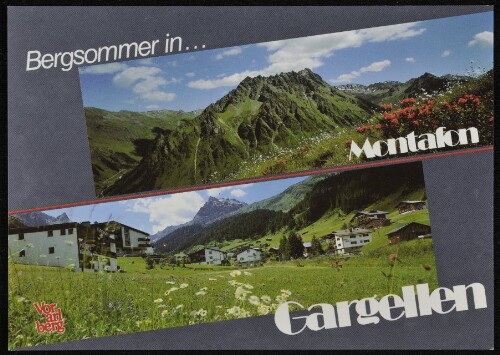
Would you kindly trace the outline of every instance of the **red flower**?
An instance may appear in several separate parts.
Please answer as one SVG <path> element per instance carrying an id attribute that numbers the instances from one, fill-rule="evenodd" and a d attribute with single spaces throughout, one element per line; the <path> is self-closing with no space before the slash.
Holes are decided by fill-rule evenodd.
<path id="1" fill-rule="evenodd" d="M 403 99 L 400 104 L 401 107 L 405 107 L 410 106 L 416 103 L 416 100 L 413 98 L 405 98 L 407 99 Z"/>
<path id="2" fill-rule="evenodd" d="M 384 104 L 380 105 L 381 109 L 385 111 L 389 111 L 392 110 L 393 106 L 392 104 Z"/>
<path id="3" fill-rule="evenodd" d="M 392 113 L 390 113 L 386 112 L 385 114 L 384 112 L 384 118 L 388 120 L 391 120 L 396 118 L 396 114 Z"/>
<path id="4" fill-rule="evenodd" d="M 395 118 L 391 120 L 391 123 L 394 125 L 398 125 L 399 123 L 398 119 Z"/>

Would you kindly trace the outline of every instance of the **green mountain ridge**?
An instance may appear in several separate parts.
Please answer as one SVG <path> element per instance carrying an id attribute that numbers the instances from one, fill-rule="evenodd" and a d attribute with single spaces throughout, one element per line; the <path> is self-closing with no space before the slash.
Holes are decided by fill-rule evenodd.
<path id="1" fill-rule="evenodd" d="M 230 178 L 244 160 L 282 148 L 293 148 L 300 145 L 301 139 L 315 136 L 322 132 L 328 131 L 332 132 L 341 127 L 354 126 L 366 121 L 375 106 L 368 102 L 334 88 L 308 69 L 297 72 L 284 73 L 268 77 L 246 78 L 232 91 L 215 103 L 210 105 L 198 116 L 192 120 L 180 120 L 175 127 L 161 127 L 154 132 L 157 136 L 149 142 L 147 153 L 137 166 L 126 173 L 109 188 L 104 191 L 104 195 L 111 195 L 218 181 Z"/>
<path id="2" fill-rule="evenodd" d="M 241 208 L 238 212 L 206 225 L 192 225 L 178 229 L 156 242 L 156 252 L 176 252 L 189 250 L 193 246 L 239 239 L 257 239 L 276 232 L 283 229 L 296 231 L 304 228 L 327 216 L 338 216 L 339 212 L 343 215 L 367 208 L 373 209 L 390 207 L 395 211 L 397 203 L 404 199 L 418 195 L 425 195 L 425 186 L 421 162 L 406 164 L 401 164 L 365 169 L 362 174 L 355 170 L 338 173 L 311 180 L 306 180 L 295 185 L 294 189 L 298 191 L 298 186 L 304 184 L 307 191 L 301 200 L 285 213 L 272 205 L 273 201 L 280 205 L 280 199 L 272 198 Z M 336 217 L 331 217 L 333 226 Z"/>
<path id="3" fill-rule="evenodd" d="M 413 78 L 405 82 L 391 81 L 376 83 L 368 85 L 356 84 L 349 84 L 337 86 L 338 89 L 349 93 L 366 100 L 377 104 L 386 103 L 396 103 L 405 98 L 416 97 L 423 93 L 437 93 L 446 90 L 449 86 L 465 82 L 471 80 L 469 76 L 449 75 L 437 76 L 427 72 L 417 78 Z"/>

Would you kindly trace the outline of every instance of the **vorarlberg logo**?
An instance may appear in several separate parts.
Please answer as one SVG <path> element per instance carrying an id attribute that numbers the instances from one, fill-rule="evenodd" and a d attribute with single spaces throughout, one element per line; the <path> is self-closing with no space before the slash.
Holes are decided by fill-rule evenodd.
<path id="1" fill-rule="evenodd" d="M 446 127 L 438 127 L 435 133 L 428 133 L 422 134 L 417 137 L 414 132 L 409 133 L 406 137 L 392 138 L 385 140 L 381 140 L 377 141 L 372 145 L 367 137 L 361 148 L 352 140 L 349 158 L 351 161 L 353 153 L 358 158 L 364 153 L 367 158 L 382 157 L 389 155 L 395 155 L 401 153 L 415 152 L 447 147 L 448 146 L 466 145 L 472 143 L 479 143 L 479 134 L 477 128 L 471 127 L 466 129 L 452 130 L 446 131 Z"/>

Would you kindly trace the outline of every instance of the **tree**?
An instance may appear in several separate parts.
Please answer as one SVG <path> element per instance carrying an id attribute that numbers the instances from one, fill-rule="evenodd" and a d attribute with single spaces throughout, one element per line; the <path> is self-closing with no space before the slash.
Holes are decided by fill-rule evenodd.
<path id="1" fill-rule="evenodd" d="M 311 254 L 315 256 L 322 255 L 324 252 L 321 243 L 314 235 L 311 241 Z"/>
<path id="2" fill-rule="evenodd" d="M 303 257 L 304 249 L 303 242 L 301 236 L 297 233 L 292 232 L 289 237 L 288 239 L 288 243 L 290 252 L 290 256 L 295 259 Z"/>
<path id="3" fill-rule="evenodd" d="M 288 241 L 285 235 L 280 240 L 279 246 L 279 250 L 280 260 L 282 261 L 289 260 L 290 256 L 290 251 Z"/>

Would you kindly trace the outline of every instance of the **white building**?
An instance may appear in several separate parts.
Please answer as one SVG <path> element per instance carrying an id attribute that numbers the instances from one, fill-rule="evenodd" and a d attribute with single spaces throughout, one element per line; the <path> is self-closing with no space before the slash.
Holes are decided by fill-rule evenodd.
<path id="1" fill-rule="evenodd" d="M 65 267 L 70 267 L 76 271 L 92 271 L 97 270 L 118 271 L 117 256 L 127 252 L 131 255 L 138 255 L 153 251 L 149 245 L 148 234 L 122 224 L 114 222 L 91 224 L 87 222 L 79 223 L 74 222 L 34 227 L 13 228 L 9 230 L 8 240 L 9 256 L 13 262 L 24 264 Z"/>
<path id="2" fill-rule="evenodd" d="M 82 224 L 72 222 L 62 224 L 33 227 L 18 228 L 9 230 L 8 241 L 8 253 L 12 261 L 16 263 L 49 266 L 70 267 L 76 271 L 89 270 L 106 270 L 117 271 L 115 240 L 111 238 L 96 239 L 92 229 Z"/>
<path id="3" fill-rule="evenodd" d="M 335 241 L 335 246 L 337 253 L 341 255 L 354 251 L 364 245 L 372 241 L 371 230 L 367 229 L 359 228 L 350 228 L 350 229 L 335 231 L 332 233 Z"/>
<path id="4" fill-rule="evenodd" d="M 261 261 L 261 251 L 257 249 L 253 248 L 249 248 L 237 254 L 236 259 L 237 263 L 242 264 L 253 264 Z"/>
<path id="5" fill-rule="evenodd" d="M 226 258 L 226 257 L 225 253 L 221 251 L 218 247 L 213 247 L 215 248 L 206 248 L 205 251 L 205 258 L 206 264 L 215 265 L 221 265 Z"/>

